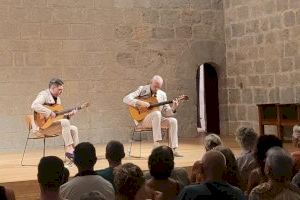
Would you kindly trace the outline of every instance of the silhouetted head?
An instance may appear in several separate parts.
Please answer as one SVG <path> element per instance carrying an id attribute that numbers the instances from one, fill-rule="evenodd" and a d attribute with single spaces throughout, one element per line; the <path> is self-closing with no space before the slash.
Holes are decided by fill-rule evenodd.
<path id="1" fill-rule="evenodd" d="M 75 148 L 74 153 L 74 162 L 77 167 L 78 167 L 79 171 L 84 170 L 92 170 L 97 160 L 95 147 L 91 143 L 87 142 L 81 142 L 83 143 L 79 143 Z"/>
<path id="2" fill-rule="evenodd" d="M 156 148 L 155 147 L 152 152 L 148 159 L 148 165 L 150 172 L 151 176 L 155 178 L 156 179 L 166 179 L 170 177 L 172 172 L 174 168 L 174 157 L 173 152 L 171 148 L 167 146 L 160 146 Z"/>

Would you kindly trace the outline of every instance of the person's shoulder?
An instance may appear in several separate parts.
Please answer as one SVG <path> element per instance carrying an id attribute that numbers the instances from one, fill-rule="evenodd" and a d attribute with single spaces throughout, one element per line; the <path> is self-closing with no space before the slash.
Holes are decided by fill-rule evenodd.
<path id="1" fill-rule="evenodd" d="M 207 187 L 204 186 L 206 185 L 199 183 L 201 184 L 194 184 L 186 186 L 185 186 L 183 190 L 187 191 L 188 192 L 193 192 L 194 191 L 199 192 Z"/>
<path id="2" fill-rule="evenodd" d="M 187 170 L 185 168 L 181 167 L 177 167 L 175 168 L 174 168 L 173 172 L 177 174 L 180 174 L 185 173 L 183 174 L 187 173 Z"/>
<path id="3" fill-rule="evenodd" d="M 113 170 L 113 169 L 109 167 L 107 168 L 94 171 L 99 175 L 102 176 L 100 175 L 105 175 L 112 172 Z"/>
<path id="4" fill-rule="evenodd" d="M 101 187 L 105 186 L 111 188 L 113 188 L 112 184 L 107 180 L 101 176 L 97 175 L 91 175 L 90 178 L 91 179 L 96 183 L 100 183 L 98 184 L 102 186 Z"/>
<path id="5" fill-rule="evenodd" d="M 166 92 L 160 89 L 159 91 L 158 89 L 158 93 L 162 95 L 166 95 Z"/>
<path id="6" fill-rule="evenodd" d="M 41 91 L 37 94 L 39 95 L 46 96 L 50 95 L 50 93 L 49 89 L 45 89 Z"/>
<path id="7" fill-rule="evenodd" d="M 268 182 L 266 182 L 261 184 L 260 184 L 252 189 L 251 193 L 260 194 L 262 194 L 271 190 L 270 186 Z"/>

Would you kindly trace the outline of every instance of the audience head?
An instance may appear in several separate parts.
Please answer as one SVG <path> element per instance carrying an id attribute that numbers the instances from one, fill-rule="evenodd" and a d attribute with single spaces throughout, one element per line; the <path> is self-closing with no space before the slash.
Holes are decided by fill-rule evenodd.
<path id="1" fill-rule="evenodd" d="M 64 183 L 68 182 L 70 174 L 69 170 L 65 167 L 64 168 L 64 176 L 63 183 Z"/>
<path id="2" fill-rule="evenodd" d="M 173 152 L 171 148 L 167 146 L 160 146 L 154 149 L 149 157 L 148 161 L 148 165 L 150 172 L 151 176 L 156 179 L 166 179 L 170 177 L 172 172 L 174 168 L 174 159 Z"/>
<path id="3" fill-rule="evenodd" d="M 88 142 L 82 142 L 75 147 L 74 154 L 74 162 L 76 166 L 77 166 L 79 170 L 92 170 L 97 160 L 95 147 L 90 143 Z"/>
<path id="4" fill-rule="evenodd" d="M 96 191 L 91 191 L 93 192 L 85 193 L 80 197 L 80 200 L 106 200 L 104 196 L 100 192 Z"/>
<path id="5" fill-rule="evenodd" d="M 145 182 L 144 176 L 142 171 L 138 166 L 131 163 L 125 163 L 127 164 L 120 165 L 114 169 L 114 179 L 116 194 L 117 196 L 121 196 L 126 199 L 134 199 L 134 198 L 136 194 L 143 185 Z"/>
<path id="6" fill-rule="evenodd" d="M 39 183 L 42 191 L 58 191 L 60 186 L 63 184 L 64 174 L 64 165 L 63 161 L 59 158 L 55 156 L 49 156 L 41 158 L 41 159 L 38 166 L 38 175 L 37 173 L 38 181 Z"/>
<path id="7" fill-rule="evenodd" d="M 223 178 L 223 175 L 226 169 L 226 159 L 224 155 L 220 152 L 215 150 L 211 150 L 207 152 L 206 152 L 203 157 L 202 160 L 202 171 L 204 178 L 204 180 L 209 181 L 207 180 L 211 181 L 215 180 L 215 181 L 224 179 Z"/>
<path id="8" fill-rule="evenodd" d="M 212 150 L 213 148 L 217 146 L 222 145 L 222 143 L 221 139 L 218 135 L 211 133 L 213 134 L 208 134 L 210 135 L 205 136 L 204 140 L 204 144 L 206 151 Z"/>
<path id="9" fill-rule="evenodd" d="M 236 140 L 240 145 L 242 149 L 248 151 L 252 151 L 254 148 L 257 141 L 257 135 L 253 128 L 241 127 L 236 133 Z"/>
<path id="10" fill-rule="evenodd" d="M 293 126 L 293 135 L 300 135 L 300 125 L 296 124 L 298 125 Z"/>
<path id="11" fill-rule="evenodd" d="M 118 163 L 120 164 L 122 159 L 125 157 L 125 153 L 123 144 L 121 142 L 117 141 L 111 141 L 107 144 L 106 149 L 106 159 L 110 162 Z"/>
<path id="12" fill-rule="evenodd" d="M 225 156 L 226 162 L 226 171 L 224 174 L 224 179 L 231 184 L 235 186 L 240 186 L 240 179 L 241 179 L 237 163 L 236 159 L 233 152 L 229 148 L 222 146 L 218 146 L 214 148 L 214 150 L 219 151 Z"/>
<path id="13" fill-rule="evenodd" d="M 276 146 L 281 147 L 282 147 L 282 143 L 280 139 L 277 137 L 273 135 L 263 135 L 259 137 L 257 141 L 254 153 L 255 158 L 261 169 L 261 171 L 264 175 L 264 169 L 266 154 L 269 149 Z"/>
<path id="14" fill-rule="evenodd" d="M 267 175 L 269 179 L 279 182 L 289 181 L 292 177 L 293 163 L 292 157 L 290 155 L 287 151 L 280 147 L 273 147 L 268 150 L 266 154 L 265 169 L 265 174 Z"/>

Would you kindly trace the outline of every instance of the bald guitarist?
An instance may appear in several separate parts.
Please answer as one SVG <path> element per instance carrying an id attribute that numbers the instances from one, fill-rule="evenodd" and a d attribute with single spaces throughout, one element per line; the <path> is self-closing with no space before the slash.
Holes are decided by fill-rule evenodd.
<path id="1" fill-rule="evenodd" d="M 179 101 L 176 99 L 174 99 L 171 107 L 168 103 L 159 107 L 159 110 L 151 111 L 143 120 L 139 122 L 135 121 L 135 122 L 143 127 L 148 128 L 152 128 L 153 132 L 154 147 L 159 146 L 162 139 L 161 127 L 169 127 L 169 142 L 170 146 L 173 150 L 174 156 L 179 157 L 183 157 L 176 150 L 178 147 L 178 129 L 177 120 L 173 116 L 176 112 L 176 110 L 179 105 Z M 156 75 L 151 79 L 151 83 L 149 85 L 141 86 L 135 91 L 129 94 L 123 98 L 123 102 L 130 106 L 139 107 L 145 107 L 150 108 L 150 103 L 146 102 L 141 99 L 146 98 L 153 96 L 155 96 L 159 102 L 167 101 L 167 96 L 165 92 L 161 90 L 163 83 L 162 77 Z"/>
<path id="2" fill-rule="evenodd" d="M 62 80 L 54 78 L 50 81 L 48 89 L 41 91 L 33 102 L 31 108 L 36 112 L 42 114 L 46 118 L 52 118 L 52 119 L 56 118 L 56 113 L 47 107 L 47 105 L 61 105 L 60 95 L 62 94 L 64 87 L 63 89 L 64 84 Z M 78 131 L 77 127 L 70 124 L 69 118 L 75 114 L 77 110 L 73 110 L 66 114 L 65 113 L 65 118 L 59 120 L 54 123 L 49 127 L 41 131 L 44 135 L 52 135 L 61 130 L 64 141 L 66 153 L 65 154 L 69 159 L 73 159 L 74 157 L 73 151 L 75 146 L 79 143 L 78 135 Z M 38 127 L 35 128 L 39 129 Z"/>

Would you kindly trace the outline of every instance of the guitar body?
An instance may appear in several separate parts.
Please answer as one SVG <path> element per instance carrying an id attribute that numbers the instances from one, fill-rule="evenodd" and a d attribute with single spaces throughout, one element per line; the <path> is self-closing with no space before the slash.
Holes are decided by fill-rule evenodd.
<path id="1" fill-rule="evenodd" d="M 54 118 L 45 118 L 43 114 L 35 112 L 34 113 L 34 119 L 37 126 L 41 129 L 45 129 L 49 127 L 55 122 L 59 120 L 64 118 L 64 115 L 58 115 Z M 55 104 L 50 106 L 46 105 L 44 106 L 46 107 L 55 113 L 63 111 L 63 106 L 58 104 Z"/>
<path id="2" fill-rule="evenodd" d="M 155 110 L 159 110 L 159 107 L 142 108 L 132 107 L 134 106 L 129 106 L 129 112 L 132 118 L 137 121 L 139 122 L 145 119 L 146 116 L 150 113 Z M 150 103 L 150 105 L 158 103 L 158 101 L 156 97 L 150 97 L 145 99 L 141 98 L 135 98 Z"/>

